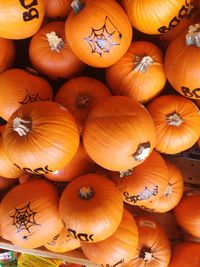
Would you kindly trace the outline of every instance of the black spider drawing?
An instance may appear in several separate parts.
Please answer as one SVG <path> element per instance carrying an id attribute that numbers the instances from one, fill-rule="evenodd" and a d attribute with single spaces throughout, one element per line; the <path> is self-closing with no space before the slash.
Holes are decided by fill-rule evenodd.
<path id="1" fill-rule="evenodd" d="M 30 207 L 30 202 L 27 204 L 22 208 L 15 208 L 15 214 L 9 217 L 13 218 L 13 225 L 16 226 L 18 232 L 25 230 L 29 233 L 30 233 L 30 227 L 37 225 L 39 225 L 35 220 L 35 216 L 37 212 L 33 212 Z"/>
<path id="2" fill-rule="evenodd" d="M 51 99 L 49 97 L 45 98 L 44 99 L 40 97 L 39 92 L 35 93 L 33 93 L 29 92 L 26 88 L 26 95 L 23 100 L 18 103 L 23 105 L 24 104 L 35 102 L 38 101 L 46 101 Z"/>
<path id="3" fill-rule="evenodd" d="M 91 34 L 87 37 L 83 38 L 88 43 L 91 48 L 92 53 L 98 53 L 100 57 L 101 57 L 103 53 L 108 53 L 110 52 L 110 48 L 117 45 L 120 45 L 120 41 L 122 37 L 122 35 L 116 27 L 112 22 L 109 17 L 107 17 L 106 15 L 104 24 L 101 28 L 97 29 L 92 28 Z M 110 28 L 114 29 L 111 31 L 107 30 L 110 29 L 112 29 Z"/>

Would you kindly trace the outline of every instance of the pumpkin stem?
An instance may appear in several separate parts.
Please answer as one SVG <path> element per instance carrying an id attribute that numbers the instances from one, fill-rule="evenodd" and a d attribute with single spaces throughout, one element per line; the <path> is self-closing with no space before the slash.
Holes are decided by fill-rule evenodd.
<path id="1" fill-rule="evenodd" d="M 89 187 L 82 187 L 79 192 L 79 194 L 80 198 L 84 200 L 88 200 L 94 196 L 94 191 Z"/>
<path id="2" fill-rule="evenodd" d="M 180 126 L 183 122 L 182 118 L 177 114 L 176 113 L 168 115 L 166 121 L 167 119 L 167 124 L 171 126 Z"/>
<path id="3" fill-rule="evenodd" d="M 144 261 L 149 263 L 150 262 L 154 259 L 153 253 L 152 253 L 150 248 L 146 248 L 146 247 L 142 249 L 140 255 L 140 259 L 141 257 Z"/>
<path id="4" fill-rule="evenodd" d="M 132 169 L 128 169 L 124 171 L 119 171 L 120 177 L 121 178 L 128 177 L 126 176 L 131 176 L 133 172 L 134 168 L 130 168 Z"/>
<path id="5" fill-rule="evenodd" d="M 60 52 L 63 47 L 64 47 L 64 42 L 62 38 L 57 36 L 56 34 L 57 33 L 53 31 L 49 33 L 46 33 L 46 36 L 50 47 L 52 51 Z"/>
<path id="6" fill-rule="evenodd" d="M 30 74 L 35 76 L 39 76 L 39 74 L 36 70 L 32 68 L 27 66 L 25 70 L 26 72 Z"/>
<path id="7" fill-rule="evenodd" d="M 135 58 L 134 59 L 135 68 L 134 68 L 137 72 L 141 72 L 143 73 L 147 72 L 148 69 L 150 65 L 154 62 L 152 58 L 149 56 L 142 56 L 134 55 Z"/>
<path id="8" fill-rule="evenodd" d="M 77 14 L 84 8 L 84 4 L 79 1 L 81 0 L 74 0 L 73 2 L 72 0 L 71 6 L 75 14 Z"/>
<path id="9" fill-rule="evenodd" d="M 167 198 L 168 197 L 172 194 L 173 190 L 173 186 L 170 184 L 168 184 L 166 190 L 164 194 Z"/>
<path id="10" fill-rule="evenodd" d="M 29 120 L 25 120 L 18 117 L 16 117 L 15 119 L 14 117 L 13 123 L 13 127 L 14 131 L 16 131 L 20 136 L 24 136 L 28 134 L 30 131 L 30 126 L 31 122 Z"/>
<path id="11" fill-rule="evenodd" d="M 134 158 L 134 160 L 139 162 L 142 161 L 149 155 L 151 148 L 150 142 L 146 142 L 148 143 L 143 143 L 139 145 L 136 152 L 132 155 Z"/>
<path id="12" fill-rule="evenodd" d="M 198 23 L 194 24 L 196 25 L 190 25 L 188 31 L 186 35 L 186 45 L 188 46 L 193 45 L 197 47 L 200 47 L 200 24 Z"/>
<path id="13" fill-rule="evenodd" d="M 87 96 L 79 96 L 77 99 L 76 103 L 78 108 L 83 109 L 88 107 L 90 103 L 90 98 Z"/>

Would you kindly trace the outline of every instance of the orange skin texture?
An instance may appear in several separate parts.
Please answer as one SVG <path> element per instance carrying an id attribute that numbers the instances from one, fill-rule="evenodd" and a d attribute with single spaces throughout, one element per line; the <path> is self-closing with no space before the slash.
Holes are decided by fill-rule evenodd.
<path id="1" fill-rule="evenodd" d="M 0 57 L 0 74 L 7 70 L 8 69 L 13 65 L 15 57 L 16 52 L 15 49 L 15 45 L 13 41 L 13 40 L 6 39 L 4 38 L 0 38 L 0 52 L 1 50 Z"/>
<path id="2" fill-rule="evenodd" d="M 71 5 L 70 7 L 71 1 L 72 0 L 46 0 L 45 11 L 45 16 L 48 16 L 46 17 L 54 19 L 59 18 L 64 18 L 68 15 L 71 10 Z"/>

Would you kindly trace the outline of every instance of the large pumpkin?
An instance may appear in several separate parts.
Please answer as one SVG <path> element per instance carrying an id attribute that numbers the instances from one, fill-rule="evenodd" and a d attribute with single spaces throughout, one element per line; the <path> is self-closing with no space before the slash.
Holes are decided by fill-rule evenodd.
<path id="1" fill-rule="evenodd" d="M 102 266 L 121 266 L 120 264 L 127 263 L 134 257 L 138 243 L 138 231 L 136 223 L 132 215 L 128 211 L 124 209 L 123 216 L 120 224 L 115 232 L 111 236 L 104 240 L 99 242 L 91 243 L 85 243 L 81 242 L 81 247 L 84 253 L 88 259 Z"/>
<path id="2" fill-rule="evenodd" d="M 200 113 L 198 108 L 191 100 L 186 98 L 182 96 L 172 95 L 165 95 L 157 98 L 152 101 L 147 107 L 154 121 L 156 129 L 156 149 L 163 153 L 171 154 L 175 154 L 183 151 L 188 149 L 196 143 L 200 135 Z"/>
<path id="3" fill-rule="evenodd" d="M 83 143 L 87 153 L 96 163 L 105 168 L 115 171 L 124 171 L 132 168 L 142 163 L 151 153 L 155 145 L 155 127 L 152 118 L 146 109 L 140 104 L 129 97 L 121 96 L 111 96 L 100 101 L 92 109 L 87 118 L 83 132 Z"/>
<path id="4" fill-rule="evenodd" d="M 15 45 L 13 40 L 11 40 L 3 38 L 0 37 L 0 52 L 1 50 L 0 57 L 0 74 L 2 73 L 11 67 L 14 62 L 15 56 Z"/>
<path id="5" fill-rule="evenodd" d="M 4 197 L 1 203 L 0 210 L 0 219 L 1 229 L 14 245 L 25 248 L 35 248 L 43 245 L 60 232 L 63 227 L 63 224 L 59 216 L 58 209 L 59 199 L 57 190 L 55 186 L 44 180 L 35 180 L 17 186 L 8 192 Z"/>
<path id="6" fill-rule="evenodd" d="M 159 94 L 164 87 L 166 82 L 166 76 L 164 71 L 164 67 L 163 56 L 161 50 L 156 46 L 152 43 L 143 41 L 137 41 L 132 43 L 127 52 L 122 58 L 110 67 L 106 69 L 106 80 L 113 93 L 117 95 L 123 95 L 128 96 L 141 103 L 145 103 L 154 97 Z"/>
<path id="7" fill-rule="evenodd" d="M 171 251 L 169 240 L 166 233 L 160 225 L 154 220 L 148 217 L 139 216 L 135 218 L 139 233 L 139 244 L 135 255 L 133 259 L 129 262 L 128 267 L 168 267 L 169 261 L 170 261 Z"/>
<path id="8" fill-rule="evenodd" d="M 200 79 L 199 75 L 200 67 L 199 60 L 200 62 L 200 44 L 199 40 L 200 34 L 199 32 L 200 28 L 200 24 L 197 23 L 190 26 L 175 38 L 170 44 L 166 52 L 165 59 L 165 69 L 168 80 L 175 90 L 184 96 L 189 98 L 196 99 L 200 99 Z"/>
<path id="9" fill-rule="evenodd" d="M 70 5 L 71 1 L 69 0 L 46 0 L 45 3 L 45 16 L 49 17 L 47 18 L 55 19 L 60 18 L 64 18 L 68 15 L 71 10 L 71 6 Z"/>
<path id="10" fill-rule="evenodd" d="M 52 78 L 59 78 L 57 77 L 65 78 L 69 78 L 78 74 L 84 69 L 84 63 L 82 62 L 74 55 L 65 39 L 64 26 L 64 22 L 60 21 L 55 21 L 44 25 L 31 39 L 29 47 L 29 54 L 31 62 L 35 69 L 44 74 Z"/>
<path id="11" fill-rule="evenodd" d="M 105 84 L 98 80 L 90 77 L 84 76 L 73 78 L 69 80 L 62 85 L 57 92 L 55 96 L 55 101 L 59 103 L 68 109 L 75 117 L 80 129 L 80 133 L 82 133 L 82 129 L 85 121 L 91 108 L 97 100 L 110 96 L 111 94 L 108 88 Z"/>
<path id="12" fill-rule="evenodd" d="M 24 39 L 29 37 L 35 34 L 39 29 L 43 21 L 44 14 L 45 10 L 45 0 L 31 0 L 27 2 L 26 0 L 2 0 L 0 3 L 0 37 L 11 39 Z"/>
<path id="13" fill-rule="evenodd" d="M 187 11 L 190 6 L 190 0 L 164 0 L 160 1 L 154 0 L 149 1 L 139 0 L 122 0 L 122 4 L 134 28 L 144 33 L 149 34 L 161 34 L 169 31 L 175 27 L 187 13 Z"/>
<path id="14" fill-rule="evenodd" d="M 136 167 L 123 172 L 109 172 L 109 175 L 114 182 L 121 193 L 124 201 L 125 202 L 131 205 L 137 205 L 139 206 L 144 205 L 148 205 L 149 202 L 153 202 L 160 198 L 164 193 L 169 179 L 169 175 L 167 167 L 164 160 L 161 155 L 157 151 L 153 151 L 147 159 L 143 163 Z"/>
<path id="15" fill-rule="evenodd" d="M 7 154 L 13 163 L 20 168 L 32 173 L 38 174 L 42 174 L 55 171 L 64 167 L 74 156 L 79 146 L 79 134 L 77 126 L 71 113 L 57 103 L 48 101 L 43 102 L 35 102 L 24 105 L 12 114 L 6 126 L 3 137 L 4 147 Z"/>
<path id="16" fill-rule="evenodd" d="M 187 232 L 196 237 L 200 238 L 200 211 L 199 207 L 200 199 L 200 190 L 196 190 L 198 191 L 193 191 L 185 193 L 183 197 L 177 206 L 175 207 L 174 212 L 177 223 Z"/>
<path id="17" fill-rule="evenodd" d="M 123 201 L 119 192 L 113 182 L 103 176 L 95 174 L 86 174 L 76 178 L 70 182 L 63 192 L 61 196 L 59 208 L 61 217 L 71 236 L 84 242 L 97 242 L 106 239 L 114 233 L 121 221 L 123 213 Z"/>
<path id="18" fill-rule="evenodd" d="M 34 75 L 24 70 L 14 68 L 16 69 L 11 69 L 6 71 L 0 75 L 0 115 L 4 120 L 8 120 L 14 111 L 16 111 L 20 106 L 25 104 L 30 103 L 37 101 L 44 101 L 51 100 L 53 96 L 53 91 L 51 85 L 43 78 Z"/>
<path id="19" fill-rule="evenodd" d="M 119 60 L 121 56 L 123 56 L 129 47 L 132 39 L 132 28 L 129 19 L 124 11 L 116 1 L 110 0 L 90 0 L 84 1 L 74 0 L 72 2 L 73 12 L 71 12 L 67 18 L 65 26 L 65 32 L 67 41 L 72 50 L 75 54 L 78 57 L 87 64 L 96 67 L 107 67 L 113 64 Z"/>

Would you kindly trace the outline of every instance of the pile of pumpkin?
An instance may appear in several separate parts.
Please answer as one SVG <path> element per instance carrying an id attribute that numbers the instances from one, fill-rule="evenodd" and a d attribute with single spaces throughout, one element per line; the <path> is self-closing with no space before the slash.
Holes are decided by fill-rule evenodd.
<path id="1" fill-rule="evenodd" d="M 89 260 L 103 266 L 154 266 L 159 267 L 188 266 L 195 267 L 200 266 L 200 244 L 193 242 L 180 242 L 171 249 L 168 233 L 150 214 L 173 212 L 177 222 L 183 230 L 195 238 L 200 238 L 200 189 L 185 191 L 181 170 L 165 157 L 182 152 L 200 142 L 200 60 L 200 38 L 199 1 L 193 1 L 194 6 L 187 0 L 164 0 L 160 1 L 126 0 L 119 1 L 109 0 L 46 0 L 34 0 L 30 1 L 20 0 L 3 1 L 0 5 L 0 116 L 5 121 L 0 128 L 0 187 L 2 191 L 0 210 L 0 233 L 3 238 L 22 248 L 36 248 L 43 246 L 54 252 L 66 252 L 80 247 Z M 16 58 L 29 57 L 32 69 L 24 70 L 15 66 Z M 28 55 L 18 54 L 15 44 L 28 39 Z M 98 73 L 99 69 L 103 70 L 103 80 L 85 75 L 87 69 Z M 146 216 L 136 216 L 135 207 L 146 212 Z M 151 42 L 148 38 L 158 41 L 165 49 L 160 48 L 156 42 Z M 55 89 L 54 85 L 59 83 L 61 78 L 61 86 Z M 135 35 L 140 36 L 139 40 L 135 40 Z M 172 90 L 168 93 L 169 85 Z"/>

